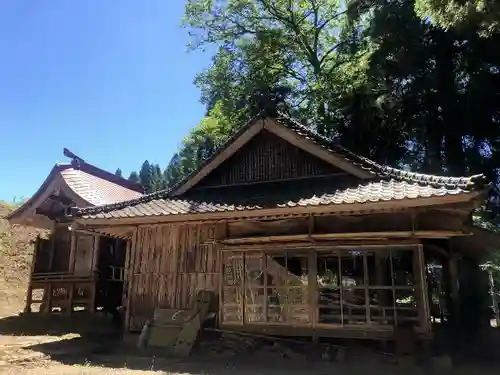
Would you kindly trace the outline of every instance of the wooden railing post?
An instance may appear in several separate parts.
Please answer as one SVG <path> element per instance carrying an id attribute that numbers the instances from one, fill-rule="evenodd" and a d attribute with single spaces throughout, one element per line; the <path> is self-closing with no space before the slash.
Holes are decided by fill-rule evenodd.
<path id="1" fill-rule="evenodd" d="M 32 296 L 32 281 L 33 275 L 35 268 L 36 259 L 38 254 L 40 242 L 40 236 L 38 235 L 34 242 L 34 248 L 32 260 L 30 268 L 29 277 L 29 282 L 27 290 L 26 303 L 24 311 L 25 313 L 30 312 L 31 312 Z"/>

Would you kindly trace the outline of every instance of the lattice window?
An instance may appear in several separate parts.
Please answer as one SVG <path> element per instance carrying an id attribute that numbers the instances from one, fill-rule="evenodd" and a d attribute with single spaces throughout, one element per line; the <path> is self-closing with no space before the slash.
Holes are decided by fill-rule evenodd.
<path id="1" fill-rule="evenodd" d="M 419 319 L 419 310 L 417 304 L 420 293 L 415 279 L 416 267 L 415 259 L 417 252 L 412 248 L 397 248 L 399 249 L 355 250 L 341 250 L 333 252 L 320 252 L 317 257 L 318 283 L 318 322 L 323 324 L 346 325 L 366 325 L 393 326 L 403 322 L 417 323 Z"/>
<path id="2" fill-rule="evenodd" d="M 235 253 L 226 253 L 224 261 L 223 306 L 223 322 L 228 323 L 270 323 L 274 324 L 296 322 L 309 323 L 311 320 L 307 285 L 308 277 L 308 269 L 307 258 L 305 254 L 291 255 L 284 252 L 275 254 L 249 253 L 235 255 Z M 235 270 L 244 269 L 243 278 Z"/>

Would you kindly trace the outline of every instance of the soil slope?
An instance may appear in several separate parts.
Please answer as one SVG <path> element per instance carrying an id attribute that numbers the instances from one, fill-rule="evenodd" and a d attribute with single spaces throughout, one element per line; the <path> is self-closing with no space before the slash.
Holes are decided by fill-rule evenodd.
<path id="1" fill-rule="evenodd" d="M 0 317 L 4 317 L 8 315 L 15 314 L 23 309 L 29 273 L 33 251 L 33 241 L 36 237 L 39 231 L 34 228 L 24 227 L 16 225 L 10 225 L 5 216 L 15 208 L 0 201 L 0 302 Z"/>

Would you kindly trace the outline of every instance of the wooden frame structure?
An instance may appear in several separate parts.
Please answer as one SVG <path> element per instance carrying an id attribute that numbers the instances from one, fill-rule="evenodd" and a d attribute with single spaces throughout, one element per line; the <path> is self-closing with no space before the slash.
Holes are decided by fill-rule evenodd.
<path id="1" fill-rule="evenodd" d="M 283 115 L 276 117 L 258 116 L 249 122 L 198 169 L 172 189 L 125 202 L 75 210 L 73 216 L 77 227 L 90 233 L 111 233 L 128 239 L 125 273 L 126 330 L 139 332 L 157 308 L 187 309 L 199 290 L 208 290 L 216 295 L 216 325 L 228 329 L 283 335 L 371 338 L 390 339 L 399 325 L 411 324 L 418 336 L 431 337 L 431 309 L 428 286 L 427 261 L 429 254 L 436 252 L 447 259 L 453 304 L 458 304 L 456 264 L 458 255 L 449 245 L 452 238 L 456 241 L 471 235 L 471 213 L 488 191 L 484 176 L 460 177 L 443 177 L 418 174 L 386 167 L 354 154 Z"/>
<path id="2" fill-rule="evenodd" d="M 106 254 L 110 251 L 119 251 L 119 242 L 123 241 L 119 235 L 110 239 L 107 232 L 96 233 L 78 230 L 74 222 L 66 217 L 72 206 L 90 207 L 103 203 L 111 203 L 130 198 L 142 196 L 142 187 L 89 164 L 66 149 L 63 154 L 72 158 L 72 162 L 68 164 L 57 164 L 35 194 L 26 202 L 6 218 L 13 224 L 32 226 L 46 230 L 45 234 L 38 236 L 34 243 L 34 251 L 26 300 L 25 312 L 36 310 L 46 313 L 57 311 L 72 313 L 76 308 L 92 312 L 103 305 L 102 291 L 103 287 L 103 275 L 116 283 L 123 283 L 123 274 L 113 270 L 120 265 L 123 269 L 123 264 L 107 263 Z M 122 244 L 122 251 L 124 259 L 125 249 Z M 108 277 L 109 271 L 114 272 Z"/>

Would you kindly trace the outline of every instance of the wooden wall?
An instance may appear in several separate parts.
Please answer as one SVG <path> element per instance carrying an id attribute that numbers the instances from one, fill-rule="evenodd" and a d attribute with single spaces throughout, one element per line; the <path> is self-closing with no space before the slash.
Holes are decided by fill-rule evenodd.
<path id="1" fill-rule="evenodd" d="M 93 262 L 94 242 L 94 237 L 90 235 L 84 234 L 77 234 L 76 239 L 76 248 L 74 268 L 74 275 L 87 275 L 91 274 L 92 270 Z"/>
<path id="2" fill-rule="evenodd" d="M 154 309 L 160 307 L 186 309 L 190 307 L 197 291 L 202 290 L 214 290 L 218 295 L 221 270 L 221 256 L 214 239 L 224 238 L 225 224 L 174 224 L 140 227 L 134 232 L 129 257 L 129 269 L 127 273 L 128 291 L 127 312 L 129 330 L 134 331 L 140 330 L 148 319 L 152 318 Z"/>

